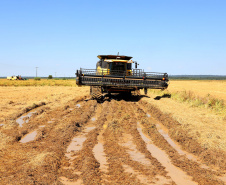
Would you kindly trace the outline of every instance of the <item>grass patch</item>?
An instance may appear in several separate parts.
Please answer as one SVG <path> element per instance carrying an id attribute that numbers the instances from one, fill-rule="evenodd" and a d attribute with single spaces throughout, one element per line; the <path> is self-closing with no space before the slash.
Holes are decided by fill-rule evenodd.
<path id="1" fill-rule="evenodd" d="M 186 102 L 190 104 L 190 105 L 194 107 L 198 107 L 209 108 L 215 110 L 215 111 L 225 113 L 226 107 L 224 101 L 224 100 L 214 97 L 209 94 L 203 97 L 200 96 L 191 91 L 182 91 L 172 92 L 164 91 L 150 90 L 149 92 L 156 94 L 158 98 L 154 98 L 158 100 L 162 98 L 168 97 L 180 102 Z"/>

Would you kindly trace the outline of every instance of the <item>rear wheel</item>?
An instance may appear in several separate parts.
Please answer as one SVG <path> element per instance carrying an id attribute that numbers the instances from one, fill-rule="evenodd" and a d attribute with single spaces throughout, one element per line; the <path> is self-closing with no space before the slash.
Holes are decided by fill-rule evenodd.
<path id="1" fill-rule="evenodd" d="M 90 89 L 90 94 L 92 98 L 92 99 L 96 99 L 99 100 L 103 98 L 102 93 L 102 91 L 101 86 L 91 86 Z"/>

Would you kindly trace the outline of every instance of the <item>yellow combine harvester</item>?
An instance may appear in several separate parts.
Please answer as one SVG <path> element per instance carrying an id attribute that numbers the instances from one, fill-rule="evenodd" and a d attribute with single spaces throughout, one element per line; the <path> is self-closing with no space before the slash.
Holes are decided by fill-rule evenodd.
<path id="1" fill-rule="evenodd" d="M 77 85 L 85 85 L 90 86 L 90 92 L 91 96 L 95 99 L 101 99 L 104 93 L 110 94 L 113 93 L 126 93 L 129 95 L 133 92 L 138 93 L 140 89 L 144 89 L 145 94 L 147 94 L 147 89 L 166 89 L 168 86 L 168 73 L 161 73 L 145 72 L 141 69 L 137 69 L 137 62 L 131 61 L 132 57 L 128 56 L 116 55 L 98 55 L 99 60 L 96 65 L 96 69 L 83 69 L 77 70 L 76 77 L 77 75 L 76 81 Z M 135 63 L 135 69 L 131 68 L 133 63 Z"/>
<path id="2" fill-rule="evenodd" d="M 17 80 L 17 77 L 15 76 L 7 76 L 7 80 Z"/>
<path id="3" fill-rule="evenodd" d="M 19 74 L 18 76 L 7 76 L 7 80 L 28 80 L 26 78 L 22 78 Z"/>

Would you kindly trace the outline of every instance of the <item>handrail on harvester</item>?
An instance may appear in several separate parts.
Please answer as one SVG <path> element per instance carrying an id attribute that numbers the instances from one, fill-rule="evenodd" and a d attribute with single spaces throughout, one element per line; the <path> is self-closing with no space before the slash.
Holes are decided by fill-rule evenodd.
<path id="1" fill-rule="evenodd" d="M 167 73 L 149 72 L 144 72 L 143 70 L 139 69 L 134 69 L 130 71 L 126 71 L 112 70 L 108 71 L 104 70 L 88 69 L 80 68 L 80 70 L 77 70 L 77 74 L 76 72 L 77 77 L 83 76 L 98 77 L 106 77 L 117 78 L 121 78 L 142 79 L 146 79 L 161 80 L 168 81 L 168 75 Z"/>

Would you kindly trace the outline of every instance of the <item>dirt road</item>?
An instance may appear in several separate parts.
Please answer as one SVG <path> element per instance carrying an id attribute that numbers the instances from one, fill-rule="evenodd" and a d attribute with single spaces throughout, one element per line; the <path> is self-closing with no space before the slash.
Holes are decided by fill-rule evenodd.
<path id="1" fill-rule="evenodd" d="M 164 117 L 159 114 L 158 110 L 143 101 L 141 97 L 134 97 L 130 99 L 115 96 L 112 98 L 107 98 L 104 102 L 99 102 L 82 97 L 74 99 L 63 105 L 54 109 L 49 107 L 43 103 L 31 109 L 27 109 L 26 113 L 20 116 L 6 120 L 6 122 L 11 124 L 10 129 L 0 127 L 1 131 L 1 138 L 7 138 L 7 145 L 2 145 L 0 152 L 0 184 L 63 184 L 67 185 L 78 184 L 154 184 L 160 185 L 167 184 L 187 185 L 204 184 L 225 184 L 225 179 L 223 176 L 225 172 L 224 164 L 214 165 L 210 162 L 202 160 L 198 156 L 188 152 L 184 146 L 180 145 L 181 141 L 174 141 L 171 137 L 167 125 L 171 121 L 169 117 Z M 218 161 L 224 161 L 221 155 L 219 155 Z"/>

